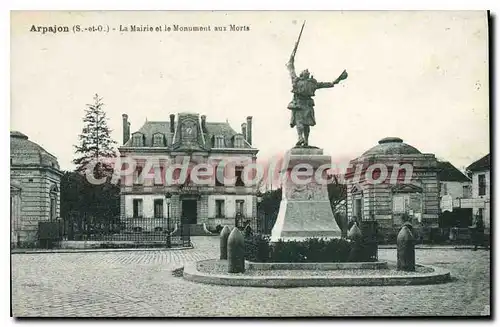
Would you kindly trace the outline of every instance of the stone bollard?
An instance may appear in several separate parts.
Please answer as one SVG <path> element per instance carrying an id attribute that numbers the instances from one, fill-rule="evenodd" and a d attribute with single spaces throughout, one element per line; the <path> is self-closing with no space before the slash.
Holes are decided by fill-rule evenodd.
<path id="1" fill-rule="evenodd" d="M 227 245 L 228 273 L 243 273 L 245 270 L 245 249 L 244 238 L 242 234 L 237 227 L 234 227 L 229 236 L 227 243 Z"/>
<path id="2" fill-rule="evenodd" d="M 227 250 L 228 238 L 231 232 L 230 228 L 226 225 L 222 230 L 220 234 L 220 259 L 223 260 L 227 260 Z"/>
<path id="3" fill-rule="evenodd" d="M 349 261 L 359 261 L 362 257 L 363 254 L 362 237 L 363 236 L 361 230 L 358 226 L 357 223 L 354 223 L 349 231 L 347 236 L 352 242 L 352 247 L 349 256 Z"/>
<path id="4" fill-rule="evenodd" d="M 415 239 L 412 232 L 412 225 L 409 223 L 405 223 L 398 234 L 397 239 L 397 270 L 408 271 L 415 271 Z"/>

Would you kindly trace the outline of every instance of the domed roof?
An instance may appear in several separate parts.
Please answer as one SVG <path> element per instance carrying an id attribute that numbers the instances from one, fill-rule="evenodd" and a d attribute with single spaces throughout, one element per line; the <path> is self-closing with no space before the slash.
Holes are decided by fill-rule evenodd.
<path id="1" fill-rule="evenodd" d="M 419 150 L 414 147 L 403 142 L 402 138 L 394 137 L 387 137 L 382 139 L 378 142 L 379 144 L 370 149 L 363 154 L 363 156 L 372 155 L 405 155 L 422 154 Z"/>
<path id="2" fill-rule="evenodd" d="M 34 165 L 54 168 L 59 169 L 57 158 L 48 152 L 39 145 L 29 140 L 27 135 L 17 131 L 10 131 L 10 147 L 11 165 L 20 166 L 32 166 Z"/>

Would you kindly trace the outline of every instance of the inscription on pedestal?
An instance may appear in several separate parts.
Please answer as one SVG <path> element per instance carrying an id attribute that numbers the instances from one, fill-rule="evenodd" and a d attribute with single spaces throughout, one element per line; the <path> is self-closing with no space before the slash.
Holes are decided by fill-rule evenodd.
<path id="1" fill-rule="evenodd" d="M 280 204 L 280 208 L 276 222 L 271 234 L 271 241 L 275 242 L 281 239 L 285 241 L 296 240 L 302 240 L 306 238 L 339 238 L 341 235 L 341 230 L 337 225 L 331 208 L 328 196 L 327 185 L 316 179 L 317 177 L 318 168 L 323 165 L 331 163 L 331 157 L 323 155 L 323 149 L 305 148 L 293 149 L 287 154 L 287 161 L 282 169 L 288 172 L 287 177 L 283 182 L 283 197 Z M 313 169 L 309 177 L 308 175 L 306 185 L 301 178 L 293 178 L 294 168 L 299 164 L 306 164 Z"/>

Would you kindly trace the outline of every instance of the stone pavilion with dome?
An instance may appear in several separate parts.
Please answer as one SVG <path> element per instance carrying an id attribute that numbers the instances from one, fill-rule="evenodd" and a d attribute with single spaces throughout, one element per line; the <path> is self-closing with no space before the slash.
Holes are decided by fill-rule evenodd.
<path id="1" fill-rule="evenodd" d="M 10 136 L 10 184 L 11 246 L 19 246 L 23 244 L 37 242 L 38 222 L 43 221 L 53 221 L 58 219 L 60 210 L 60 180 L 62 175 L 56 158 L 39 145 L 29 140 L 28 136 L 16 131 L 11 131 Z"/>
<path id="2" fill-rule="evenodd" d="M 438 163 L 434 154 L 421 153 L 418 149 L 408 144 L 404 143 L 402 139 L 395 137 L 388 137 L 379 141 L 377 145 L 365 152 L 359 157 L 350 161 L 350 167 L 347 171 L 345 177 L 347 188 L 347 214 L 350 219 L 354 218 L 361 223 L 368 220 L 375 220 L 381 233 L 392 233 L 401 227 L 403 214 L 407 214 L 415 227 L 425 228 L 438 227 L 439 205 Z M 383 175 L 382 169 L 387 170 L 387 176 Z M 411 165 L 411 169 L 406 168 Z"/>

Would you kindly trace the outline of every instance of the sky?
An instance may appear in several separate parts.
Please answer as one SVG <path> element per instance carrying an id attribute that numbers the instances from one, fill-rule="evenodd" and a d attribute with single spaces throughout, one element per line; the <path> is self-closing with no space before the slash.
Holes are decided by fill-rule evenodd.
<path id="1" fill-rule="evenodd" d="M 237 132 L 247 116 L 253 116 L 253 145 L 259 149 L 258 158 L 264 160 L 293 147 L 296 141 L 296 131 L 289 126 L 290 112 L 286 107 L 292 97 L 290 77 L 285 67 L 304 19 L 306 23 L 295 61 L 297 71 L 308 68 L 318 81 L 333 81 L 345 68 L 350 76 L 334 88 L 318 90 L 315 96 L 317 125 L 311 129 L 310 144 L 323 148 L 336 161 L 356 158 L 386 136 L 398 136 L 424 153 L 432 153 L 462 169 L 489 152 L 488 35 L 486 11 L 431 12 L 336 11 L 326 12 L 163 12 L 159 11 L 125 12 L 50 12 L 14 12 L 11 16 L 11 130 L 18 130 L 56 156 L 62 169 L 73 169 L 74 147 L 81 131 L 85 106 L 97 92 L 103 98 L 114 140 L 122 144 L 122 113 L 128 114 L 132 131 L 138 130 L 145 121 L 168 121 L 170 113 L 195 112 L 207 115 L 207 121 L 228 121 Z M 212 32 L 119 32 L 120 24 L 128 27 L 132 24 L 155 26 L 211 26 Z M 111 32 L 51 33 L 30 32 L 31 26 L 77 26 L 109 26 Z M 249 26 L 249 31 L 215 32 L 213 27 L 230 25 Z"/>

